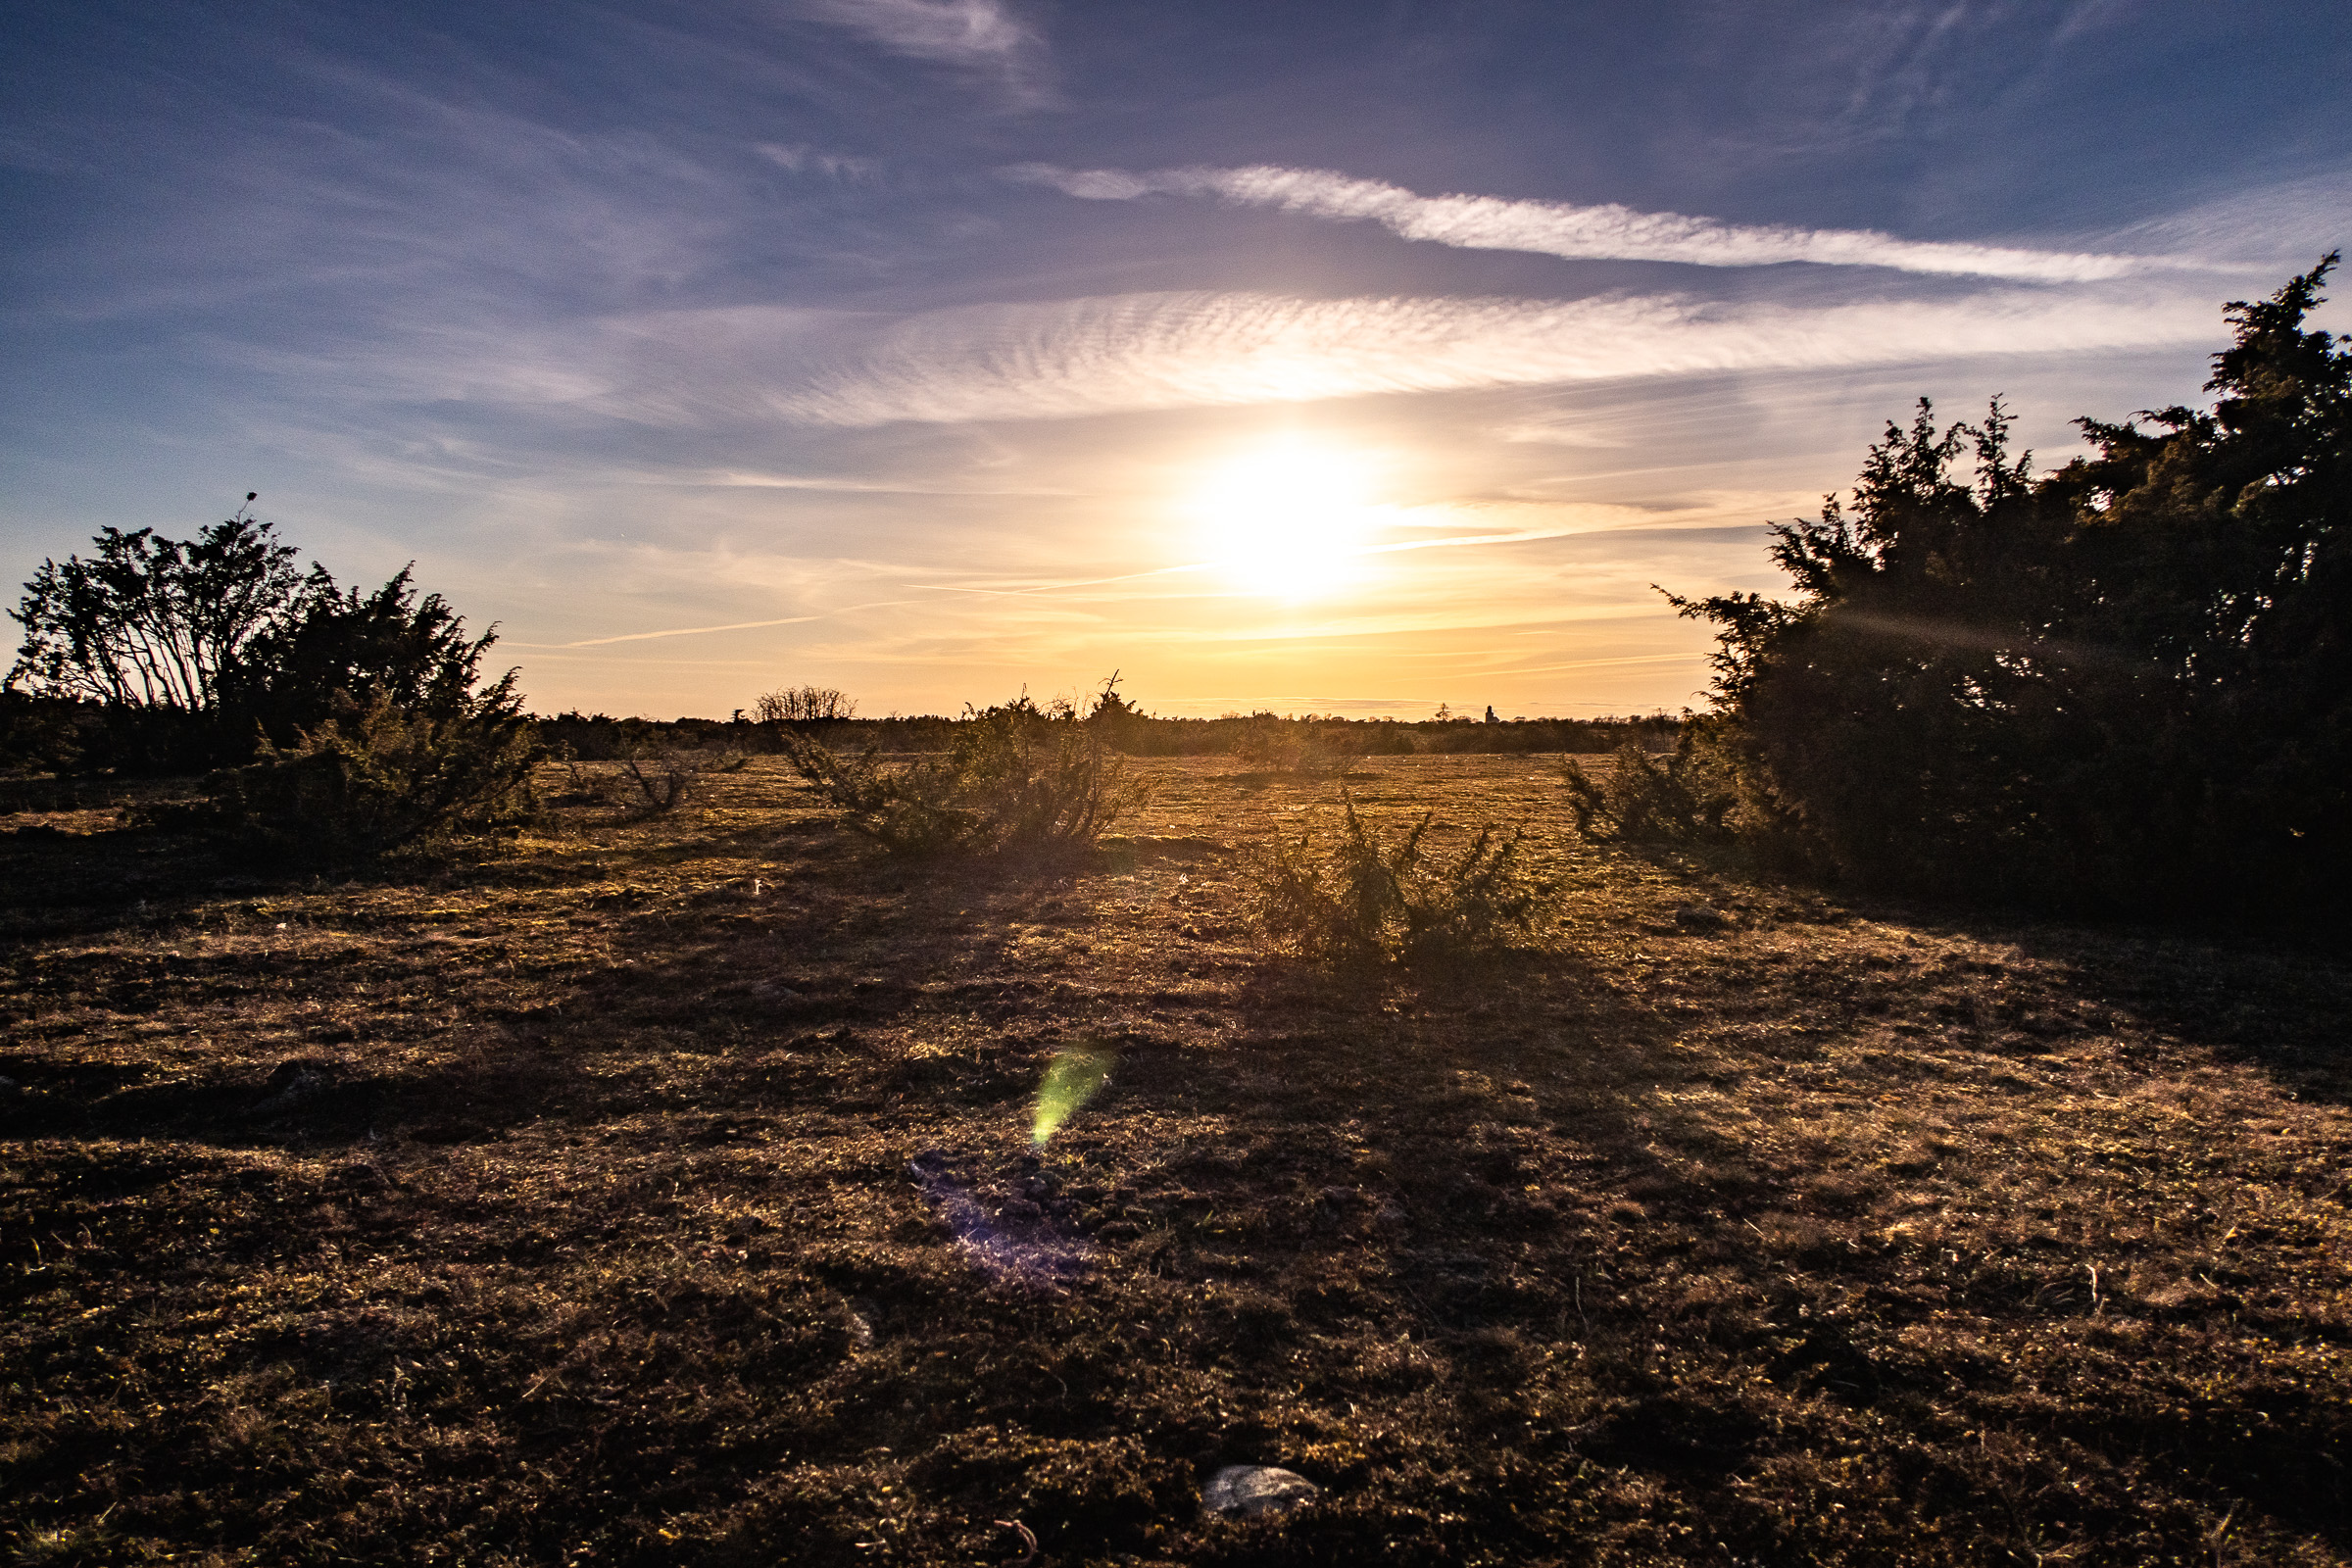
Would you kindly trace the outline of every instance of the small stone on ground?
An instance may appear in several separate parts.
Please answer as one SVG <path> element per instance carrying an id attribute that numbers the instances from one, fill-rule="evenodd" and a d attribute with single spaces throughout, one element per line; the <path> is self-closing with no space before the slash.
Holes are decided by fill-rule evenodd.
<path id="1" fill-rule="evenodd" d="M 1297 1473 L 1277 1467 L 1235 1465 L 1219 1469 L 1203 1493 L 1204 1506 L 1213 1513 L 1239 1513 L 1245 1516 L 1285 1512 L 1318 1495 L 1319 1488 Z"/>

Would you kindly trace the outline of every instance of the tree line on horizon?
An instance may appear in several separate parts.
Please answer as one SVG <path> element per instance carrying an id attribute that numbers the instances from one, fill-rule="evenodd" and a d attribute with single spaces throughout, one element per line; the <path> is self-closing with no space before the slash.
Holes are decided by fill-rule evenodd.
<path id="1" fill-rule="evenodd" d="M 959 714 L 858 719 L 856 701 L 840 689 L 804 685 L 768 692 L 726 721 L 526 713 L 514 668 L 492 676 L 481 667 L 497 629 L 473 636 L 443 597 L 418 591 L 411 564 L 375 590 L 342 587 L 321 564 L 300 570 L 297 552 L 249 512 L 248 508 L 185 540 L 104 527 L 87 555 L 42 563 L 13 613 L 26 634 L 0 695 L 0 774 L 141 777 L 204 774 L 205 803 L 148 813 L 271 853 L 330 858 L 376 854 L 424 838 L 520 825 L 538 809 L 531 772 L 548 758 L 621 761 L 656 811 L 678 805 L 715 757 L 799 754 L 809 740 L 889 752 L 957 753 L 974 725 L 1009 726 L 1025 757 L 1057 725 L 1085 733 L 1089 748 L 1151 756 L 1230 755 L 1277 771 L 1333 772 L 1352 758 L 1460 752 L 1603 751 L 1624 743 L 1668 746 L 1679 720 L 1665 713 L 1611 719 L 1484 721 L 1449 714 L 1420 722 L 1250 713 L 1211 719 L 1158 718 L 1120 694 L 1116 673 L 1089 701 L 1016 699 Z"/>
<path id="2" fill-rule="evenodd" d="M 378 704 L 398 712 L 530 726 L 549 748 L 585 760 L 619 760 L 651 750 L 720 745 L 740 752 L 781 753 L 786 731 L 825 730 L 897 751 L 944 750 L 976 712 L 858 718 L 856 699 L 840 689 L 802 684 L 765 693 L 724 721 L 686 716 L 671 720 L 579 712 L 526 714 L 514 669 L 486 677 L 481 664 L 498 634 L 466 635 L 464 618 L 437 593 L 419 593 L 411 564 L 375 590 L 341 587 L 322 564 L 300 571 L 297 551 L 245 510 L 182 542 L 146 530 L 100 529 L 89 556 L 42 563 L 13 613 L 26 635 L 0 693 L 0 771 L 162 776 L 240 766 Z M 1608 751 L 1630 739 L 1653 749 L 1670 744 L 1680 718 L 1664 712 L 1590 719 L 1471 717 L 1445 708 L 1425 720 L 1235 712 L 1211 719 L 1159 717 L 1118 694 L 1116 677 L 1088 701 L 1015 699 L 1006 707 L 1044 720 L 1076 720 L 1132 755 L 1190 756 L 1310 751 L 1345 757 L 1477 752 Z"/>
<path id="3" fill-rule="evenodd" d="M 1074 722 L 1102 737 L 1113 749 L 1135 757 L 1228 757 L 1281 766 L 1287 758 L 1303 755 L 1335 759 L 1414 756 L 1573 753 L 1607 754 L 1630 742 L 1651 753 L 1671 749 L 1685 717 L 1667 712 L 1591 718 L 1420 719 L 1280 713 L 1268 710 L 1204 717 L 1164 717 L 1128 705 L 1104 713 L 1091 701 L 1058 717 L 1051 705 L 1030 704 L 1042 722 Z M 873 746 L 885 754 L 946 751 L 976 713 L 866 716 L 845 713 L 823 718 L 761 719 L 755 710 L 725 720 L 687 716 L 666 720 L 565 711 L 534 720 L 547 743 L 586 760 L 616 760 L 652 747 L 719 748 L 764 756 L 783 753 L 788 733 L 813 734 L 833 745 Z"/>

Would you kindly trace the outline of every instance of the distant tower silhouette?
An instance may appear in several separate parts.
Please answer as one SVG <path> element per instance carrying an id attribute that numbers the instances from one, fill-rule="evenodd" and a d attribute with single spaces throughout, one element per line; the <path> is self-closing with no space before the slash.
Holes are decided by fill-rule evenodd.
<path id="1" fill-rule="evenodd" d="M 1488 705 L 1485 711 L 1485 722 L 1492 724 L 1499 721 L 1493 707 Z"/>

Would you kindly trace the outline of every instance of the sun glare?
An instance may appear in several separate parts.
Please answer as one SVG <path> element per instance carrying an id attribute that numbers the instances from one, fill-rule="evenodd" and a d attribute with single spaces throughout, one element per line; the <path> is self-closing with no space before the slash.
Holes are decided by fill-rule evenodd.
<path id="1" fill-rule="evenodd" d="M 1370 464 L 1363 455 L 1301 443 L 1267 447 L 1229 461 L 1212 470 L 1194 497 L 1192 508 L 1201 526 L 1210 557 L 1252 592 L 1300 599 L 1327 592 L 1347 581 L 1373 524 Z"/>

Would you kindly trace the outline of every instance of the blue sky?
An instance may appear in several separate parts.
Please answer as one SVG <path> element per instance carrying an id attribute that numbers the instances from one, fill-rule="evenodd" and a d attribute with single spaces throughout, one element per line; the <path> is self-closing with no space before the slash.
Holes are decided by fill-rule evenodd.
<path id="1" fill-rule="evenodd" d="M 632 6 L 24 4 L 0 23 L 0 331 L 10 371 L 0 409 L 0 575 L 13 584 L 109 523 L 188 533 L 259 489 L 259 513 L 347 579 L 381 579 L 409 560 L 478 624 L 495 620 L 536 708 L 719 714 L 788 682 L 843 686 L 874 713 L 1081 688 L 1116 667 L 1148 709 L 1595 713 L 1695 702 L 1706 641 L 1648 588 L 1771 587 L 1760 528 L 1848 482 L 1877 428 L 1924 392 L 1956 417 L 2002 392 L 2044 460 L 2067 455 L 2070 418 L 2195 399 L 2226 299 L 2272 289 L 2352 229 L 2352 11 L 2287 4 L 1130 4 L 1120 0 L 680 0 Z"/>

